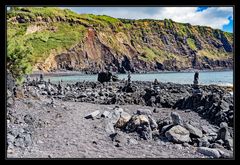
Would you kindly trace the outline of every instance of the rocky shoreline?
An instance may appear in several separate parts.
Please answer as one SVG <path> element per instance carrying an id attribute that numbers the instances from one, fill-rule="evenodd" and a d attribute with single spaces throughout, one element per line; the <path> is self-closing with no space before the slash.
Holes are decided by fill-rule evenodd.
<path id="1" fill-rule="evenodd" d="M 30 77 L 36 77 L 40 75 L 40 74 L 44 74 L 46 76 L 69 76 L 80 75 L 97 74 L 97 72 L 93 72 L 77 71 L 61 70 L 62 71 L 58 70 L 52 72 L 34 71 L 31 75 L 30 73 Z M 140 74 L 144 73 L 145 74 L 162 73 L 180 73 L 178 72 L 185 73 L 194 72 L 198 69 L 185 69 L 187 70 L 172 71 L 162 70 L 164 71 L 158 70 L 160 71 L 150 71 L 134 72 L 134 74 Z M 230 68 L 220 68 L 218 69 L 209 69 L 201 70 L 201 72 L 208 72 L 225 71 L 232 71 L 232 69 Z M 117 73 L 117 72 L 114 74 L 127 74 L 125 73 Z"/>
<path id="2" fill-rule="evenodd" d="M 74 84 L 65 84 L 61 83 L 57 84 L 41 80 L 39 81 L 29 81 L 18 87 L 12 92 L 8 87 L 8 151 L 10 155 L 18 157 L 22 154 L 26 156 L 19 157 L 41 157 L 40 153 L 34 156 L 29 151 L 29 146 L 34 146 L 34 142 L 35 132 L 40 128 L 47 123 L 63 119 L 62 116 L 66 116 L 63 111 L 67 110 L 73 112 L 72 106 L 79 105 L 94 107 L 83 110 L 82 118 L 78 120 L 88 124 L 101 122 L 102 127 L 100 129 L 102 134 L 107 137 L 104 146 L 107 141 L 112 144 L 117 148 L 124 148 L 126 144 L 141 146 L 146 143 L 153 145 L 157 141 L 160 143 L 166 142 L 172 147 L 171 151 L 176 157 L 189 157 L 233 158 L 233 126 L 234 113 L 233 96 L 230 94 L 231 88 L 213 85 L 199 85 L 200 93 L 194 94 L 194 89 L 192 84 L 182 84 L 134 81 L 130 83 L 126 81 L 106 82 L 102 83 L 98 82 L 78 82 Z M 177 146 L 188 150 L 193 147 L 195 152 L 187 156 L 175 153 L 173 148 Z M 41 113 L 55 114 L 54 119 L 41 117 Z M 120 108 L 125 106 L 138 107 L 129 112 L 126 108 Z M 191 119 L 184 114 L 191 114 L 192 112 L 196 116 Z M 44 110 L 37 110 L 37 112 L 33 112 L 34 108 L 41 106 Z M 29 107 L 28 113 L 24 112 L 21 107 Z M 96 146 L 99 142 L 96 139 L 91 145 Z M 86 154 L 82 157 L 91 157 L 95 154 Z M 106 157 L 122 157 L 121 155 L 113 156 L 107 154 Z M 61 157 L 61 153 L 58 153 L 51 157 Z M 104 106 L 106 110 L 96 108 Z M 207 124 L 201 125 L 203 119 Z M 194 120 L 195 124 L 189 122 L 189 120 Z M 158 157 L 167 157 L 166 154 Z M 42 120 L 36 121 L 36 117 Z M 55 145 L 51 143 L 46 143 L 49 145 Z M 58 109 L 56 112 L 51 109 Z M 26 115 L 20 114 L 22 111 Z M 20 131 L 15 127 L 20 127 Z M 91 127 L 88 131 L 93 131 Z M 89 120 L 90 117 L 95 120 Z M 43 150 L 42 157 L 45 154 Z M 40 149 L 36 147 L 34 150 Z M 148 157 L 156 157 L 152 155 Z M 163 116 L 167 117 L 164 120 Z M 24 125 L 26 125 L 27 132 Z"/>
<path id="3" fill-rule="evenodd" d="M 231 126 L 233 126 L 233 97 L 229 92 L 233 89 L 230 87 L 212 85 L 200 85 L 200 89 L 202 90 L 202 95 L 192 96 L 193 89 L 193 85 L 189 84 L 162 83 L 160 82 L 156 85 L 152 82 L 133 81 L 130 86 L 127 85 L 126 81 L 122 80 L 117 82 L 104 82 L 103 84 L 99 82 L 78 82 L 74 84 L 58 84 L 50 83 L 45 81 L 39 82 L 32 81 L 22 87 L 19 87 L 18 94 L 22 96 L 27 95 L 29 96 L 34 93 L 36 95 L 45 95 L 50 96 L 55 99 L 59 99 L 63 101 L 86 102 L 98 104 L 120 104 L 118 105 L 131 104 L 156 107 L 161 108 L 165 108 L 184 109 L 182 110 L 190 109 L 195 111 L 207 118 L 213 123 L 218 125 L 222 122 L 227 122 Z"/>

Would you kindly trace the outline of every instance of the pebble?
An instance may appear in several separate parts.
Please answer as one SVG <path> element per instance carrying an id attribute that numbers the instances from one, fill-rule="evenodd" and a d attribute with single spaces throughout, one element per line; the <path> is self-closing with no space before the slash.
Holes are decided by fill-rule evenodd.
<path id="1" fill-rule="evenodd" d="M 45 139 L 46 138 L 49 136 L 46 134 L 43 135 Z"/>
<path id="2" fill-rule="evenodd" d="M 11 149 L 8 149 L 7 152 L 7 154 L 13 154 L 15 152 Z"/>
<path id="3" fill-rule="evenodd" d="M 128 143 L 133 145 L 137 145 L 138 143 L 138 141 L 134 139 L 132 139 L 132 138 L 128 140 Z"/>
<path id="4" fill-rule="evenodd" d="M 43 144 L 44 142 L 42 140 L 38 140 L 37 143 L 39 144 Z"/>

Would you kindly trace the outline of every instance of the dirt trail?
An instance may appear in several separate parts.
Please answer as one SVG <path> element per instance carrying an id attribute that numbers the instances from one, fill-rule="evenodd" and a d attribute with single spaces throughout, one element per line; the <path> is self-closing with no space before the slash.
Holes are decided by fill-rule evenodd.
<path id="1" fill-rule="evenodd" d="M 93 119 L 85 119 L 84 116 L 90 112 L 98 110 L 102 113 L 105 110 L 110 110 L 116 105 L 98 105 L 89 103 L 73 102 L 64 102 L 59 100 L 55 100 L 54 108 L 49 104 L 51 101 L 48 97 L 40 100 L 25 99 L 16 101 L 15 108 L 9 110 L 11 114 L 10 120 L 7 126 L 18 126 L 25 125 L 27 129 L 31 128 L 32 145 L 26 148 L 14 148 L 9 150 L 7 156 L 10 158 L 16 157 L 27 158 L 89 158 L 202 158 L 206 157 L 201 154 L 196 152 L 196 147 L 190 146 L 185 147 L 179 144 L 174 144 L 160 139 L 151 141 L 143 140 L 129 140 L 135 138 L 136 134 L 128 134 L 118 131 L 123 135 L 126 142 L 122 142 L 120 147 L 116 147 L 114 143 L 105 131 L 104 126 L 104 119 L 102 118 L 91 120 Z M 197 127 L 204 125 L 211 125 L 205 120 L 200 118 L 196 112 L 187 112 L 178 110 L 178 112 L 184 120 L 192 121 Z M 168 117 L 171 111 L 175 111 L 177 110 L 159 108 L 159 113 L 154 113 L 153 115 L 155 119 L 162 119 Z M 120 107 L 130 114 L 132 114 L 139 108 L 147 108 L 153 110 L 153 108 L 134 105 L 121 105 Z M 33 119 L 28 125 L 24 119 L 24 115 L 30 115 Z"/>

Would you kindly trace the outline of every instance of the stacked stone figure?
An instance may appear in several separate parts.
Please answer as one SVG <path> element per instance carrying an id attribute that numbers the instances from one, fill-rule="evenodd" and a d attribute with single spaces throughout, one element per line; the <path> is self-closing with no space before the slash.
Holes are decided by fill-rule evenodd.
<path id="1" fill-rule="evenodd" d="M 63 95 L 63 89 L 61 83 L 61 81 L 59 81 L 58 85 L 57 89 L 58 87 L 58 93 L 59 95 Z"/>
<path id="2" fill-rule="evenodd" d="M 199 78 L 199 72 L 197 72 L 199 71 L 195 72 L 194 76 L 193 87 L 193 95 L 201 94 L 201 92 L 199 88 L 198 82 Z"/>
<path id="3" fill-rule="evenodd" d="M 161 91 L 160 90 L 159 83 L 157 79 L 155 79 L 153 83 L 153 89 L 157 92 Z"/>
<path id="4" fill-rule="evenodd" d="M 130 70 L 128 73 L 128 78 L 126 82 L 125 81 L 125 85 L 122 90 L 125 92 L 134 92 L 134 91 L 133 87 L 131 83 L 131 79 Z"/>
<path id="5" fill-rule="evenodd" d="M 51 89 L 50 84 L 49 84 L 45 82 L 46 87 L 48 95 L 53 95 L 51 93 Z"/>
<path id="6" fill-rule="evenodd" d="M 43 74 L 40 74 L 40 82 L 41 82 L 45 81 L 43 79 Z"/>
<path id="7" fill-rule="evenodd" d="M 130 87 L 131 83 L 131 78 L 130 71 L 128 71 L 128 78 L 127 85 L 129 85 Z"/>
<path id="8" fill-rule="evenodd" d="M 198 84 L 199 74 L 198 72 L 195 72 L 194 77 L 194 82 L 193 80 L 194 88 L 198 88 Z"/>

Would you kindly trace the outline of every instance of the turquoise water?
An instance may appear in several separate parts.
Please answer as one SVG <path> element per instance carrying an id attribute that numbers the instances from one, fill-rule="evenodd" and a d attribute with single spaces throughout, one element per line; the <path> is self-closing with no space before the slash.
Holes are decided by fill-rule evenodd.
<path id="1" fill-rule="evenodd" d="M 163 82 L 170 82 L 184 84 L 192 84 L 193 82 L 194 72 L 181 72 L 173 73 L 167 72 L 169 73 L 158 73 L 138 74 L 131 74 L 132 80 L 133 81 L 154 81 L 155 77 L 158 81 Z M 208 72 L 201 72 L 200 70 L 199 75 L 199 84 L 206 85 L 212 84 L 225 85 L 233 85 L 233 71 L 228 71 Z M 61 80 L 65 82 L 72 83 L 74 83 L 80 81 L 97 81 L 97 75 L 86 75 L 80 74 L 78 75 L 58 76 L 44 76 L 45 81 L 46 80 L 50 79 L 52 83 L 53 82 L 57 82 Z M 127 74 L 117 74 L 120 80 L 121 79 L 127 79 Z"/>

